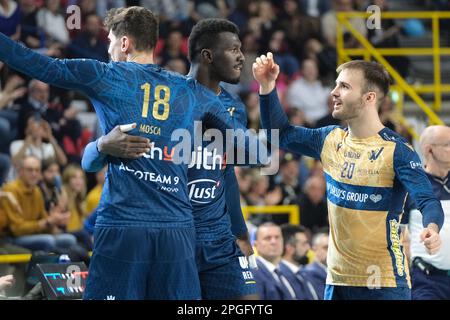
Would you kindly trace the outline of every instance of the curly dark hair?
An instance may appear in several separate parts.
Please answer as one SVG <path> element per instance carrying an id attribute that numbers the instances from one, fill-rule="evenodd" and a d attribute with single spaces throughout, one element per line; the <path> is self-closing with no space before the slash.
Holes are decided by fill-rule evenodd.
<path id="1" fill-rule="evenodd" d="M 128 36 L 135 40 L 135 47 L 137 51 L 148 51 L 154 49 L 156 45 L 158 37 L 158 22 L 152 11 L 142 7 L 133 6 L 128 8 L 116 8 L 109 10 L 104 22 L 107 29 L 112 32 L 117 37 Z"/>
<path id="2" fill-rule="evenodd" d="M 189 50 L 188 58 L 192 63 L 197 58 L 197 54 L 201 52 L 202 49 L 209 48 L 213 48 L 217 42 L 217 34 L 224 32 L 230 32 L 239 35 L 239 28 L 232 22 L 225 19 L 214 18 L 210 18 L 201 20 L 194 26 L 190 34 L 188 42 Z"/>

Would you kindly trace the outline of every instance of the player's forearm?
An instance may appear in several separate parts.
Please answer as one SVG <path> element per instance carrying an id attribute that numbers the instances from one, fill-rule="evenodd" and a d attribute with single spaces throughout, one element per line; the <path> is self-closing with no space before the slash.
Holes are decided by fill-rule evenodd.
<path id="1" fill-rule="evenodd" d="M 285 112 L 279 100 L 277 91 L 278 90 L 274 89 L 267 94 L 260 94 L 260 110 L 262 126 L 265 129 L 275 129 L 284 130 L 289 127 L 289 122 Z"/>
<path id="2" fill-rule="evenodd" d="M 92 89 L 92 85 L 101 78 L 102 70 L 100 62 L 92 60 L 67 60 L 55 59 L 40 54 L 13 41 L 2 33 L 0 33 L 0 60 L 16 70 L 31 77 L 52 85 L 68 89 L 76 89 L 86 93 Z"/>
<path id="3" fill-rule="evenodd" d="M 422 223 L 424 227 L 428 227 L 437 228 L 436 232 L 439 232 L 442 227 L 444 220 L 444 214 L 440 201 L 436 200 L 434 200 L 435 199 L 429 201 L 425 207 L 421 210 L 423 218 L 422 219 Z"/>
<path id="4" fill-rule="evenodd" d="M 84 151 L 81 163 L 84 171 L 91 172 L 97 172 L 101 170 L 107 163 L 106 155 L 100 152 L 97 148 L 98 139 L 96 141 L 89 143 L 86 147 Z"/>
<path id="5" fill-rule="evenodd" d="M 244 234 L 248 233 L 247 227 L 241 210 L 240 201 L 240 197 L 239 186 L 235 174 L 233 167 L 227 166 L 224 178 L 225 182 L 225 195 L 227 210 L 230 216 L 232 233 L 238 238 Z"/>

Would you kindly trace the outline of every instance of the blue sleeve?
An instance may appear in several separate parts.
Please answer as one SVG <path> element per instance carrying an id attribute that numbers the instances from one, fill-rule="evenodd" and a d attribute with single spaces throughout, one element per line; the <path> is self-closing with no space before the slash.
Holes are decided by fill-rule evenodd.
<path id="1" fill-rule="evenodd" d="M 228 165 L 225 169 L 224 175 L 225 191 L 225 199 L 228 213 L 229 213 L 231 221 L 231 228 L 232 232 L 236 237 L 240 237 L 248 232 L 246 224 L 241 210 L 240 201 L 240 197 L 239 186 L 235 174 L 233 166 Z"/>
<path id="2" fill-rule="evenodd" d="M 444 213 L 440 202 L 435 195 L 430 182 L 424 170 L 417 154 L 413 149 L 402 142 L 398 142 L 394 152 L 394 169 L 397 177 L 415 202 L 419 211 L 422 213 L 423 218 L 422 222 L 424 227 L 431 223 L 434 223 L 438 225 L 439 229 L 442 227 L 444 219 Z"/>
<path id="3" fill-rule="evenodd" d="M 85 220 L 83 224 L 84 226 L 84 230 L 85 230 L 91 235 L 93 235 L 95 227 L 95 223 L 97 218 L 97 210 L 94 210 Z"/>
<path id="4" fill-rule="evenodd" d="M 109 65 L 95 60 L 79 59 L 70 59 L 66 60 L 58 59 L 54 59 L 44 55 L 39 54 L 28 48 L 15 42 L 0 32 L 0 61 L 4 62 L 12 68 L 22 73 L 51 85 L 67 89 L 78 90 L 90 96 L 95 96 L 95 91 L 92 89 L 93 85 L 101 80 Z"/>
<path id="5" fill-rule="evenodd" d="M 198 110 L 202 110 L 202 115 L 201 120 L 210 127 L 217 129 L 225 136 L 227 159 L 231 160 L 233 165 L 241 165 L 258 164 L 258 159 L 264 159 L 259 155 L 269 154 L 266 145 L 258 141 L 258 137 L 255 133 L 248 131 L 246 127 L 238 121 L 234 121 L 218 97 L 213 94 L 210 90 L 197 86 L 196 89 L 197 106 Z M 239 155 L 242 155 L 244 161 L 240 161 Z M 236 154 L 239 161 L 234 161 Z"/>
<path id="6" fill-rule="evenodd" d="M 321 152 L 326 136 L 337 126 L 329 126 L 315 129 L 311 129 L 298 126 L 293 126 L 289 124 L 288 118 L 280 103 L 276 89 L 274 89 L 269 95 L 260 95 L 260 108 L 262 127 L 268 130 L 267 135 L 271 143 L 277 146 L 278 142 L 272 138 L 271 129 L 278 129 L 279 131 L 279 147 L 287 150 L 293 153 L 305 155 L 319 160 Z"/>
<path id="7" fill-rule="evenodd" d="M 83 170 L 87 172 L 97 172 L 101 170 L 107 163 L 107 155 L 103 154 L 99 152 L 97 147 L 98 139 L 97 140 L 88 144 L 85 149 L 83 155 L 81 162 Z"/>

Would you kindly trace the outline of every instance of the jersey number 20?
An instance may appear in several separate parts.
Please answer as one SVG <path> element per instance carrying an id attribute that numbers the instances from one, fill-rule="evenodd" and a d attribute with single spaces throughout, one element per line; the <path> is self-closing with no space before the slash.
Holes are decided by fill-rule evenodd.
<path id="1" fill-rule="evenodd" d="M 170 88 L 164 85 L 156 85 L 154 92 L 154 101 L 153 105 L 152 114 L 153 118 L 164 121 L 169 117 L 170 105 L 169 106 L 170 92 Z M 151 86 L 149 83 L 145 83 L 141 87 L 144 91 L 144 99 L 142 111 L 142 118 L 148 118 L 148 112 L 150 101 L 150 92 Z M 160 111 L 160 106 L 162 106 L 162 114 Z"/>

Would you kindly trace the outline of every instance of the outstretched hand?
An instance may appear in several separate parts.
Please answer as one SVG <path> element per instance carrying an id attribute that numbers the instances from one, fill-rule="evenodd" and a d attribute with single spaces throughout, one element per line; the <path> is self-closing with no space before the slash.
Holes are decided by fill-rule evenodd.
<path id="1" fill-rule="evenodd" d="M 280 70 L 279 65 L 275 63 L 272 52 L 268 52 L 267 55 L 262 55 L 256 58 L 256 61 L 252 64 L 252 69 L 255 80 L 260 84 L 260 94 L 268 94 L 275 88 L 276 80 L 279 74 Z"/>

